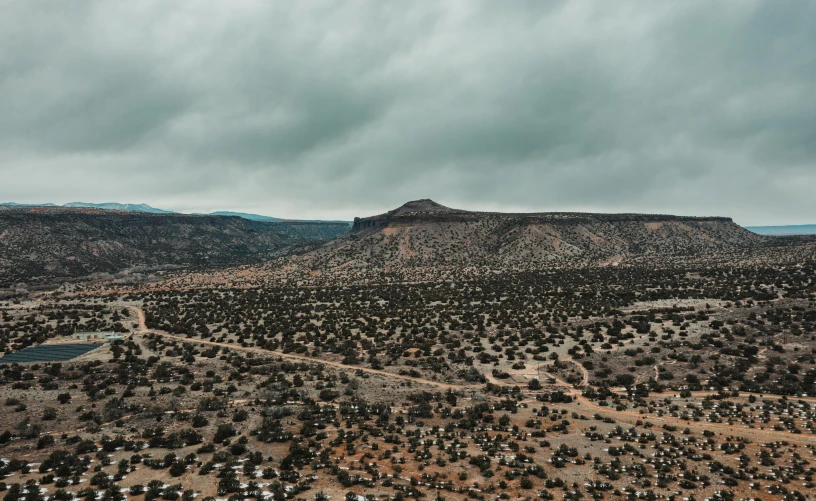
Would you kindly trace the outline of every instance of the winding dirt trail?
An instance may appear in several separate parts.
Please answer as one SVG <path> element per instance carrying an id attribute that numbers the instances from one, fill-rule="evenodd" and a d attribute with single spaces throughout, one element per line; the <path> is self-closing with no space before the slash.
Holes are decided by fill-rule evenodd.
<path id="1" fill-rule="evenodd" d="M 576 360 L 572 358 L 568 359 L 577 367 L 582 374 L 582 380 L 580 384 L 581 387 L 585 387 L 589 385 L 589 376 L 590 378 L 589 372 L 583 365 Z"/>
<path id="2" fill-rule="evenodd" d="M 223 343 L 191 338 L 172 334 L 161 330 L 151 329 L 146 326 L 145 315 L 142 309 L 132 306 L 125 306 L 129 309 L 136 312 L 139 324 L 139 329 L 136 333 L 146 334 L 150 333 L 182 342 L 201 344 L 229 349 L 279 356 L 283 358 L 299 361 L 318 364 L 343 370 L 358 371 L 402 380 L 414 383 L 429 385 L 444 389 L 459 390 L 464 389 L 481 388 L 483 385 L 460 385 L 403 375 L 376 369 L 345 364 L 306 356 L 283 352 L 278 350 L 270 350 L 254 347 L 246 347 L 229 343 Z"/>
<path id="3" fill-rule="evenodd" d="M 639 421 L 653 421 L 685 427 L 717 430 L 729 434 L 749 435 L 760 440 L 785 440 L 802 444 L 816 445 L 816 438 L 785 431 L 749 428 L 742 424 L 730 424 L 688 420 L 672 416 L 660 416 L 644 414 L 629 410 L 620 411 L 610 407 L 600 405 L 583 396 L 581 390 L 558 378 L 554 378 L 558 387 L 564 388 L 577 404 L 583 409 L 633 424 Z M 147 327 L 144 312 L 141 308 L 130 305 L 120 305 L 136 313 L 139 327 L 136 333 L 143 334 L 151 333 L 181 342 L 200 344 L 269 355 L 275 355 L 284 358 L 304 362 L 313 363 L 348 371 L 358 371 L 413 383 L 431 386 L 446 390 L 468 390 L 483 388 L 484 385 L 468 385 L 454 384 L 402 375 L 386 371 L 356 366 L 273 350 L 222 343 L 180 336 Z M 498 381 L 489 374 L 486 379 L 494 385 L 507 387 L 522 386 L 518 383 L 506 383 Z M 573 360 L 581 370 L 584 376 L 581 386 L 588 386 L 589 371 Z M 692 392 L 692 396 L 701 397 L 715 395 L 719 392 L 707 391 Z M 816 402 L 816 398 L 800 398 L 803 400 Z M 778 395 L 764 394 L 765 397 L 782 397 Z M 535 399 L 528 399 L 523 402 L 536 403 Z M 792 400 L 801 400 L 795 396 Z"/>

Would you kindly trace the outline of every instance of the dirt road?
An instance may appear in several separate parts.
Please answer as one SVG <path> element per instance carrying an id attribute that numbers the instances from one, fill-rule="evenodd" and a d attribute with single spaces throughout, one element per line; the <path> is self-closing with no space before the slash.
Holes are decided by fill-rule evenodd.
<path id="1" fill-rule="evenodd" d="M 564 388 L 583 409 L 621 421 L 633 424 L 638 421 L 652 421 L 684 427 L 717 430 L 724 433 L 746 435 L 768 440 L 786 440 L 802 444 L 816 444 L 816 438 L 784 431 L 750 428 L 727 424 L 687 420 L 671 416 L 657 416 L 626 410 L 620 411 L 593 402 L 582 395 L 581 390 L 555 377 L 556 386 Z M 277 356 L 288 359 L 322 365 L 348 371 L 358 371 L 435 387 L 445 390 L 463 390 L 483 388 L 483 385 L 459 385 L 402 375 L 386 371 L 356 366 L 273 350 L 222 343 L 180 336 L 147 327 L 143 310 L 135 306 L 123 305 L 137 314 L 139 329 L 137 333 L 151 333 L 181 342 L 217 346 L 223 348 Z M 502 383 L 487 374 L 488 381 L 499 386 L 519 386 L 519 383 Z M 692 396 L 706 396 L 716 394 L 715 391 L 692 392 Z M 588 372 L 584 369 L 584 383 L 588 383 Z M 530 398 L 527 402 L 537 402 Z"/>
<path id="2" fill-rule="evenodd" d="M 129 309 L 136 312 L 139 324 L 139 329 L 136 333 L 150 333 L 182 342 L 193 343 L 222 347 L 227 349 L 259 353 L 266 355 L 273 355 L 292 360 L 318 364 L 343 370 L 358 371 L 403 380 L 409 382 L 433 386 L 443 389 L 459 390 L 464 389 L 481 388 L 483 385 L 459 385 L 398 374 L 382 370 L 343 364 L 339 362 L 329 361 L 311 357 L 284 352 L 277 350 L 270 350 L 254 347 L 249 347 L 228 343 L 222 343 L 186 337 L 172 334 L 156 329 L 150 329 L 146 326 L 144 312 L 140 308 L 132 306 L 125 306 Z"/>

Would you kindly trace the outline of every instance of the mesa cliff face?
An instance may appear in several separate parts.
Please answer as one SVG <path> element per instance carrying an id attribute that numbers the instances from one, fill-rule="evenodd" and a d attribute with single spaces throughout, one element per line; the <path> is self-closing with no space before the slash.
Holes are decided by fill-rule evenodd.
<path id="1" fill-rule="evenodd" d="M 417 200 L 381 215 L 355 219 L 352 231 L 345 237 L 330 243 L 310 253 L 316 268 L 335 267 L 395 268 L 406 266 L 470 265 L 503 268 L 521 268 L 572 263 L 613 263 L 641 257 L 667 257 L 717 254 L 767 244 L 767 238 L 749 232 L 726 217 L 695 217 L 643 214 L 538 213 L 498 213 L 465 211 L 446 207 L 429 200 Z"/>
<path id="2" fill-rule="evenodd" d="M 616 223 L 629 222 L 659 223 L 666 222 L 709 222 L 734 223 L 730 217 L 700 217 L 648 214 L 618 214 L 557 212 L 551 213 L 505 213 L 468 211 L 449 208 L 425 199 L 410 202 L 398 208 L 383 214 L 364 218 L 355 218 L 352 230 L 358 232 L 370 229 L 403 224 L 439 223 L 454 222 L 475 222 L 487 219 L 499 219 L 507 221 L 516 221 L 520 224 L 558 224 L 562 225 L 591 224 L 602 222 Z"/>

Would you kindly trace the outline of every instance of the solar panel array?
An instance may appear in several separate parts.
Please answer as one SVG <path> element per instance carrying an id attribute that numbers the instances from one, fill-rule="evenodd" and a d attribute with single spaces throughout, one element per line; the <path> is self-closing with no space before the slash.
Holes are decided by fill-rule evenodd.
<path id="1" fill-rule="evenodd" d="M 102 343 L 84 343 L 81 344 L 41 345 L 23 349 L 6 355 L 0 358 L 0 364 L 36 362 L 65 361 L 70 360 L 102 346 Z"/>

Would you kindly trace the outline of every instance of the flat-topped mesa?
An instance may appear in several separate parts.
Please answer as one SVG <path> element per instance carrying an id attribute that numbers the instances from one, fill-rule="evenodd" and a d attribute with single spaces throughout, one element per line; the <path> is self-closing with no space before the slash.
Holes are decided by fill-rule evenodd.
<path id="1" fill-rule="evenodd" d="M 733 223 L 732 218 L 715 216 L 684 216 L 653 214 L 619 213 L 530 213 L 528 214 L 508 214 L 508 216 L 520 216 L 524 224 L 575 224 L 605 222 L 609 223 L 626 222 L 641 222 L 648 223 L 671 222 L 710 222 Z"/>
<path id="2" fill-rule="evenodd" d="M 732 219 L 727 217 L 704 217 L 624 213 L 616 214 L 594 213 L 558 212 L 524 213 L 510 213 L 469 211 L 449 208 L 427 199 L 409 202 L 398 208 L 383 214 L 362 218 L 355 218 L 352 231 L 360 231 L 381 228 L 391 225 L 456 222 L 460 223 L 475 222 L 487 219 L 498 219 L 508 222 L 516 221 L 521 225 L 547 224 L 552 225 L 598 223 L 637 222 L 651 223 L 664 222 L 713 222 L 732 223 Z"/>
<path id="3" fill-rule="evenodd" d="M 318 270 L 363 270 L 378 269 L 397 270 L 442 267 L 482 267 L 493 270 L 541 269 L 562 266 L 609 265 L 646 260 L 667 263 L 682 259 L 718 256 L 724 259 L 772 243 L 765 237 L 751 233 L 725 217 L 697 217 L 649 214 L 606 214 L 562 212 L 516 213 L 481 212 L 453 209 L 428 200 L 417 200 L 377 216 L 355 219 L 352 232 L 305 255 L 304 263 Z"/>

